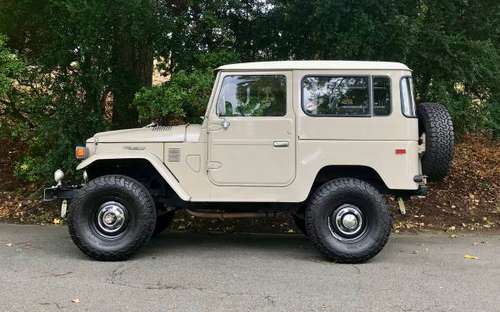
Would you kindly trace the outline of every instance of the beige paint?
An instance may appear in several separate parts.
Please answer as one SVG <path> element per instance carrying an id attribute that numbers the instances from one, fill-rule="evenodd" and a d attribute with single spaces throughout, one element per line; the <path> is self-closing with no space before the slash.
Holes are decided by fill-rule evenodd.
<path id="1" fill-rule="evenodd" d="M 83 169 L 93 162 L 101 160 L 120 159 L 144 159 L 150 162 L 153 166 L 160 174 L 164 179 L 172 188 L 181 199 L 186 201 L 190 201 L 191 197 L 181 185 L 167 167 L 166 167 L 161 158 L 154 154 L 149 152 L 140 152 L 136 151 L 122 152 L 118 153 L 117 150 L 119 147 L 109 145 L 105 148 L 111 153 L 100 153 L 92 155 L 77 166 L 77 170 Z"/>
<path id="2" fill-rule="evenodd" d="M 215 105 L 212 104 L 206 125 L 208 134 L 208 177 L 215 186 L 283 186 L 288 185 L 293 181 L 295 174 L 295 115 L 289 104 L 285 117 L 230 117 L 220 118 L 216 112 Z M 292 103 L 292 72 L 282 72 L 268 71 L 264 75 L 284 75 L 287 79 L 287 104 Z M 225 119 L 230 122 L 230 126 L 224 130 L 221 125 Z M 219 82 L 228 74 L 221 72 Z M 230 75 L 248 74 L 244 72 L 235 72 Z M 274 145 L 282 145 L 289 145 L 280 147 Z M 216 93 L 216 99 L 220 95 Z M 263 74 L 254 72 L 253 74 Z"/>
<path id="3" fill-rule="evenodd" d="M 404 117 L 401 112 L 399 82 L 401 77 L 411 75 L 411 71 L 403 64 L 370 62 L 282 62 L 237 64 L 221 67 L 216 79 L 203 124 L 184 126 L 134 129 L 100 133 L 87 141 L 87 146 L 93 155 L 79 165 L 77 169 L 83 169 L 95 160 L 106 159 L 142 158 L 149 160 L 183 200 L 202 201 L 279 202 L 298 202 L 306 199 L 317 174 L 325 165 L 361 165 L 370 167 L 377 171 L 389 189 L 414 190 L 419 187 L 413 180 L 414 175 L 421 174 L 418 151 L 418 125 L 416 119 Z M 392 82 L 392 113 L 388 116 L 363 118 L 349 117 L 309 117 L 302 111 L 300 82 L 305 75 L 327 75 L 381 75 L 390 77 Z M 217 116 L 215 108 L 222 77 L 231 74 L 284 74 L 287 78 L 287 115 L 282 117 L 225 117 L 231 124 L 226 130 L 222 126 L 223 119 Z M 172 155 L 180 155 L 179 160 L 169 161 L 169 149 L 176 149 Z M 406 149 L 406 155 L 396 155 L 395 149 Z M 288 142 L 288 146 L 274 147 L 275 142 Z"/>

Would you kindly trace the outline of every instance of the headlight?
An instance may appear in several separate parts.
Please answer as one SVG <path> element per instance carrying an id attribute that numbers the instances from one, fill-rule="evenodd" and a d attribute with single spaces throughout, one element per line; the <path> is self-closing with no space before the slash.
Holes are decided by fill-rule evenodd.
<path id="1" fill-rule="evenodd" d="M 54 179 L 57 184 L 60 184 L 62 181 L 64 177 L 64 173 L 61 169 L 57 169 L 54 173 Z"/>

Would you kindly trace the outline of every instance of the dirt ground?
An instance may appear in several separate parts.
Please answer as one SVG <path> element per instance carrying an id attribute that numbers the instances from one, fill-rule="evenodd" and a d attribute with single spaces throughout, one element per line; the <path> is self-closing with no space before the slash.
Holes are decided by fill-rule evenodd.
<path id="1" fill-rule="evenodd" d="M 416 198 L 406 202 L 406 215 L 401 215 L 394 200 L 389 198 L 394 218 L 394 231 L 443 230 L 451 233 L 459 231 L 484 231 L 500 229 L 500 141 L 493 141 L 481 135 L 469 135 L 456 145 L 453 166 L 449 176 L 442 182 L 430 184 L 430 194 L 424 199 Z M 10 164 L 18 157 L 18 152 L 12 150 L 10 145 L 5 142 L 0 142 L 0 220 L 16 223 L 61 223 L 58 214 L 59 206 L 55 203 L 44 203 L 40 201 L 42 186 L 23 183 L 14 178 Z M 272 219 L 247 219 L 233 220 L 199 219 L 180 213 L 174 221 L 173 228 L 180 231 L 249 232 L 265 232 L 280 233 L 297 232 L 290 218 Z"/>

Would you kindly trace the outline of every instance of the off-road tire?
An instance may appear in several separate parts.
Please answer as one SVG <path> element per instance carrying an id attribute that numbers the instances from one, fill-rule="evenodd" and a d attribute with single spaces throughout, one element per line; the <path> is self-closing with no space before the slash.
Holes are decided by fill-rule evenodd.
<path id="1" fill-rule="evenodd" d="M 151 238 L 156 224 L 156 209 L 153 199 L 147 189 L 139 182 L 129 177 L 120 175 L 106 175 L 94 179 L 81 188 L 73 200 L 68 213 L 68 224 L 71 237 L 73 241 L 83 253 L 94 259 L 104 261 L 114 261 L 125 260 L 133 254 Z M 97 230 L 93 222 L 97 211 L 102 204 L 110 201 L 120 202 L 127 210 L 128 222 L 124 230 L 115 237 L 108 237 L 103 235 Z"/>
<path id="2" fill-rule="evenodd" d="M 327 259 L 341 263 L 358 263 L 365 262 L 379 253 L 387 242 L 391 229 L 391 216 L 383 195 L 372 185 L 364 181 L 353 178 L 338 178 L 325 183 L 314 192 L 306 209 L 306 229 L 309 238 L 317 248 Z M 364 213 L 365 230 L 358 238 L 347 241 L 336 238 L 331 229 L 329 216 L 340 207 L 345 204 L 356 205 Z"/>
<path id="3" fill-rule="evenodd" d="M 157 216 L 155 228 L 153 234 L 153 236 L 157 236 L 168 228 L 169 228 L 172 223 L 175 213 L 174 211 L 171 211 Z"/>
<path id="4" fill-rule="evenodd" d="M 451 117 L 448 111 L 444 105 L 435 103 L 422 103 L 417 106 L 417 112 L 419 123 L 419 135 L 425 134 L 425 151 L 421 160 L 423 174 L 428 176 L 428 181 L 440 181 L 447 175 L 450 168 L 453 156 L 454 138 L 453 125 Z"/>

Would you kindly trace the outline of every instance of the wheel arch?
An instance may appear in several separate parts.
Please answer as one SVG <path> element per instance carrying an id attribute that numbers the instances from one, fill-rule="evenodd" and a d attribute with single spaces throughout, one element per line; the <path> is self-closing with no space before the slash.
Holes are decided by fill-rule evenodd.
<path id="1" fill-rule="evenodd" d="M 90 177 L 95 177 L 107 174 L 112 174 L 121 173 L 126 175 L 126 168 L 133 168 L 139 172 L 138 168 L 144 168 L 148 173 L 155 174 L 164 181 L 179 198 L 184 201 L 188 201 L 192 198 L 187 191 L 180 185 L 179 181 L 162 161 L 154 155 L 150 154 L 145 154 L 137 155 L 133 154 L 131 155 L 93 155 L 79 164 L 76 169 L 80 171 L 84 169 L 90 171 Z M 117 171 L 117 168 L 121 168 L 124 172 Z"/>
<path id="2" fill-rule="evenodd" d="M 338 178 L 355 178 L 371 183 L 375 187 L 382 193 L 387 193 L 390 191 L 387 185 L 378 172 L 373 168 L 369 166 L 361 165 L 329 165 L 321 168 L 317 173 L 314 180 L 310 193 L 314 192 L 314 189 L 328 181 Z"/>

